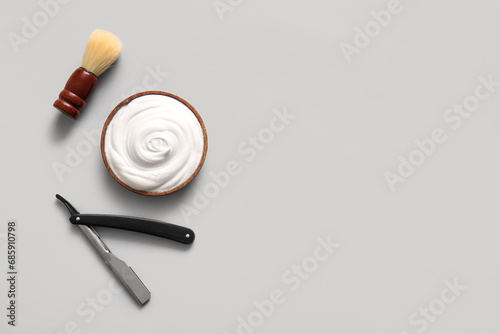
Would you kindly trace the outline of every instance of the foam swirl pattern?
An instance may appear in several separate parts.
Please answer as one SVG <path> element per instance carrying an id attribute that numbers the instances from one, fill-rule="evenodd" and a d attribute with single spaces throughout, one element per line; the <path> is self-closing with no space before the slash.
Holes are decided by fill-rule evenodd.
<path id="1" fill-rule="evenodd" d="M 203 156 L 204 144 L 204 137 L 202 128 L 196 116 L 185 104 L 169 96 L 152 94 L 138 97 L 119 109 L 108 124 L 105 137 L 105 153 L 108 164 L 114 173 L 123 183 L 136 190 L 153 193 L 169 191 L 181 185 L 191 177 L 198 167 Z"/>

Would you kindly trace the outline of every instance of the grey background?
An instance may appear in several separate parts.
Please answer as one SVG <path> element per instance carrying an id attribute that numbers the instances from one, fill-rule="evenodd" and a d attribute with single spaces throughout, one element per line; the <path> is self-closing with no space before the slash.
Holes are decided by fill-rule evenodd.
<path id="1" fill-rule="evenodd" d="M 370 11 L 386 8 L 389 1 L 280 1 L 246 0 L 219 18 L 212 1 L 74 1 L 59 5 L 59 11 L 16 53 L 8 38 L 9 33 L 21 34 L 23 16 L 29 20 L 42 9 L 37 1 L 2 1 L 0 16 L 2 34 L 1 119 L 1 234 L 10 218 L 19 222 L 19 272 L 18 327 L 7 326 L 2 310 L 0 333 L 62 333 L 68 323 L 75 322 L 80 333 L 237 333 L 238 317 L 246 318 L 273 289 L 284 290 L 287 300 L 254 333 L 323 333 L 418 333 L 423 328 L 410 325 L 409 316 L 440 296 L 447 280 L 456 280 L 468 288 L 424 331 L 428 333 L 499 333 L 500 290 L 499 195 L 500 91 L 494 94 L 456 131 L 441 120 L 445 110 L 474 92 L 480 75 L 500 79 L 500 2 L 491 0 L 463 1 L 402 1 L 403 9 L 377 37 L 348 63 L 339 46 L 343 42 L 353 44 L 354 28 L 373 20 Z M 52 163 L 65 163 L 67 152 L 87 140 L 83 132 L 97 130 L 119 100 L 133 93 L 148 74 L 148 67 L 169 73 L 155 87 L 183 97 L 197 109 L 205 121 L 209 137 L 209 152 L 202 172 L 189 187 L 166 197 L 150 198 L 131 193 L 115 182 L 105 170 L 96 144 L 78 166 L 58 180 Z M 102 292 L 114 278 L 79 230 L 69 223 L 67 211 L 53 198 L 57 192 L 68 198 L 81 212 L 134 215 L 164 220 L 194 228 L 198 238 L 190 248 L 154 237 L 110 229 L 97 230 L 113 252 L 130 264 L 152 292 L 152 300 L 141 309 L 126 292 L 116 293 L 91 322 L 77 313 L 78 306 Z M 101 79 L 80 119 L 75 122 L 59 114 L 51 105 L 74 69 L 80 66 L 86 40 L 94 28 L 110 29 L 125 44 L 121 58 Z M 397 169 L 399 155 L 408 156 L 416 147 L 413 140 L 427 138 L 436 126 L 445 129 L 449 139 L 392 193 L 383 174 Z M 311 255 L 319 238 L 330 236 L 342 246 L 293 292 L 282 280 L 282 274 Z M 237 147 L 269 125 L 275 108 L 297 115 L 250 163 Z M 190 205 L 212 180 L 210 173 L 223 170 L 231 159 L 239 162 L 242 170 L 198 213 L 185 220 L 180 205 Z M 6 305 L 6 281 L 1 279 L 0 305 Z M 5 242 L 1 240 L 0 264 L 5 275 Z"/>

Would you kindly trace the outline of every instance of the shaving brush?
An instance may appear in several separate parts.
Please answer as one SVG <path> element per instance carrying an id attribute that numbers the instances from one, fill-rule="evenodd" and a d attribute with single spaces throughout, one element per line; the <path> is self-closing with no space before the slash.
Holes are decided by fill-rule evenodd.
<path id="1" fill-rule="evenodd" d="M 73 72 L 60 94 L 58 99 L 54 102 L 53 106 L 68 116 L 74 119 L 78 118 L 81 110 L 85 107 L 86 101 L 92 90 L 98 84 L 98 77 L 110 67 L 117 59 L 121 55 L 122 43 L 114 34 L 104 30 L 94 30 L 88 39 L 83 59 L 82 66 Z"/>

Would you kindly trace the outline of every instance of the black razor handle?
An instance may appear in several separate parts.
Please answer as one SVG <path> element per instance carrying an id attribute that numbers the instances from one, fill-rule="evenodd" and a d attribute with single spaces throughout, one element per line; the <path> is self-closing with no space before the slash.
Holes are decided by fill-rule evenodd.
<path id="1" fill-rule="evenodd" d="M 92 214 L 74 214 L 69 219 L 72 224 L 92 226 L 97 226 L 122 229 L 153 235 L 186 244 L 190 244 L 194 242 L 195 236 L 194 231 L 188 228 L 160 221 L 136 217 L 112 215 Z"/>

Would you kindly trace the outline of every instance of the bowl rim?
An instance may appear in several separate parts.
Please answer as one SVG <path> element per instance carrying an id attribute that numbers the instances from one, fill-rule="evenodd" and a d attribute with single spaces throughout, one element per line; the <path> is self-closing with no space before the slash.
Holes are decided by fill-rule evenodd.
<path id="1" fill-rule="evenodd" d="M 200 115 L 192 105 L 180 97 L 170 93 L 162 91 L 146 91 L 137 93 L 128 97 L 122 101 L 114 108 L 105 121 L 101 134 L 101 139 L 100 143 L 101 155 L 106 168 L 112 177 L 122 186 L 128 190 L 141 195 L 150 196 L 161 196 L 170 194 L 184 187 L 192 181 L 197 176 L 205 161 L 208 148 L 208 138 L 205 125 Z M 196 169 L 188 179 L 174 188 L 160 192 L 149 192 L 138 190 L 126 184 L 121 180 L 118 177 L 113 171 L 109 165 L 105 151 L 105 139 L 108 126 L 116 114 L 123 106 L 128 104 L 133 100 L 139 97 L 145 96 L 146 95 L 161 95 L 176 99 L 177 100 L 182 103 L 191 110 L 199 122 L 202 129 L 204 145 L 201 159 Z"/>

